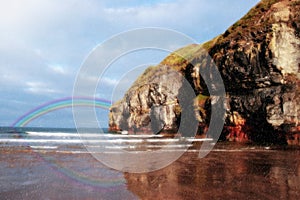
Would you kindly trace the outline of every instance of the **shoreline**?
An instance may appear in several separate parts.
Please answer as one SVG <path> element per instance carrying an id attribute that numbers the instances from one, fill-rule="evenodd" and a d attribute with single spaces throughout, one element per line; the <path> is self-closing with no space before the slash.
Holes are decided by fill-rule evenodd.
<path id="1" fill-rule="evenodd" d="M 177 199 L 213 199 L 217 198 L 228 199 L 237 198 L 242 199 L 249 198 L 253 193 L 258 200 L 266 196 L 274 198 L 284 198 L 288 196 L 295 199 L 300 198 L 300 149 L 286 149 L 278 147 L 263 147 L 232 143 L 218 143 L 215 149 L 204 158 L 198 159 L 198 151 L 185 152 L 178 160 L 166 167 L 159 170 L 147 173 L 125 173 L 111 169 L 105 166 L 87 152 L 79 154 L 50 152 L 41 151 L 37 152 L 28 148 L 0 148 L 1 169 L 0 174 L 0 196 L 5 199 L 38 199 L 42 198 L 49 199 L 145 199 L 149 198 L 164 199 L 168 198 Z M 198 150 L 198 146 L 194 145 L 191 149 Z"/>

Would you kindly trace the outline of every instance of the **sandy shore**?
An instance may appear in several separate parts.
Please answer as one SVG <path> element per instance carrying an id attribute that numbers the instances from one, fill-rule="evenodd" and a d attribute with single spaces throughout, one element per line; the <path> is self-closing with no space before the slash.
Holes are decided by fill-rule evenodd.
<path id="1" fill-rule="evenodd" d="M 135 199 L 136 197 L 126 189 L 126 182 L 123 176 L 123 173 L 108 169 L 88 154 L 83 153 L 79 154 L 49 153 L 37 153 L 30 150 L 13 148 L 14 149 L 0 148 L 0 168 L 0 193 L 1 199 Z"/>
<path id="2" fill-rule="evenodd" d="M 198 153 L 187 152 L 178 160 L 167 167 L 154 172 L 137 174 L 131 173 L 124 173 L 108 168 L 95 159 L 88 153 L 81 149 L 80 153 L 74 153 L 49 151 L 45 152 L 41 151 L 37 153 L 29 149 L 17 147 L 9 148 L 0 148 L 0 199 L 102 199 L 173 199 L 177 200 L 192 199 L 300 199 L 300 151 L 296 149 L 275 149 L 240 145 L 226 146 L 217 146 L 206 158 L 198 159 Z"/>

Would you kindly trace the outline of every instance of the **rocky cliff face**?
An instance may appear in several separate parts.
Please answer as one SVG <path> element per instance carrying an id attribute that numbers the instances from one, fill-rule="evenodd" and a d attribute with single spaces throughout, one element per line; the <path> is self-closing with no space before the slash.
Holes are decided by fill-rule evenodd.
<path id="1" fill-rule="evenodd" d="M 187 80 L 191 86 L 197 97 L 188 103 L 196 110 L 191 118 L 195 117 L 199 123 L 198 134 L 205 134 L 210 121 L 211 106 L 218 96 L 218 84 L 210 73 L 203 73 L 217 67 L 222 77 L 226 91 L 226 99 L 224 103 L 225 115 L 225 122 L 221 139 L 225 139 L 239 141 L 272 142 L 299 144 L 300 122 L 300 16 L 300 0 L 263 0 L 245 16 L 229 28 L 225 33 L 202 45 L 191 45 L 183 48 L 173 53 L 163 60 L 160 65 L 147 69 L 128 91 L 123 99 L 116 103 L 111 108 L 109 125 L 111 130 L 121 130 L 146 131 L 157 133 L 161 131 L 177 132 L 180 122 L 182 111 L 180 101 L 185 94 L 182 85 L 183 80 Z"/>

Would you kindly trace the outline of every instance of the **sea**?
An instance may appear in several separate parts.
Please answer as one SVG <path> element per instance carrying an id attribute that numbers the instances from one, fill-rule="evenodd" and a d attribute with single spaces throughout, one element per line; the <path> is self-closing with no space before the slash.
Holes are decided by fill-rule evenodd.
<path id="1" fill-rule="evenodd" d="M 101 133 L 96 129 L 87 129 L 78 133 L 77 129 L 67 128 L 5 127 L 0 127 L 0 199 L 300 199 L 300 151 L 298 147 L 248 144 L 242 143 L 216 142 L 209 138 L 163 137 L 159 135 L 133 135 L 108 133 L 108 129 L 103 129 Z M 200 150 L 203 144 L 212 145 L 206 156 L 201 157 Z"/>

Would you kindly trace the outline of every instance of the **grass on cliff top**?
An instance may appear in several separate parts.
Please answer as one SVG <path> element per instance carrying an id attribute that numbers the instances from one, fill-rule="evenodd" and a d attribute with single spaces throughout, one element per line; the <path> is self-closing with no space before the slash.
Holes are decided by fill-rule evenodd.
<path id="1" fill-rule="evenodd" d="M 149 82 L 149 80 L 156 72 L 158 68 L 158 66 L 149 66 L 135 81 L 132 86 L 135 87 L 137 86 L 147 84 L 145 83 Z"/>
<path id="2" fill-rule="evenodd" d="M 156 66 L 149 66 L 136 80 L 132 86 L 132 89 L 138 89 L 136 88 L 144 85 L 147 84 L 153 80 L 154 78 L 164 74 L 167 73 L 168 69 L 169 68 L 173 69 L 179 72 L 185 71 L 184 70 L 189 63 L 189 61 L 195 57 L 201 50 L 203 46 L 196 44 L 192 44 L 185 47 L 179 49 L 173 52 L 164 59 L 161 63 Z"/>
<path id="3" fill-rule="evenodd" d="M 178 71 L 183 71 L 192 59 L 201 51 L 202 47 L 201 45 L 197 44 L 192 44 L 185 47 L 179 49 L 172 53 L 164 59 L 161 63 L 161 65 L 166 65 Z"/>
<path id="4" fill-rule="evenodd" d="M 263 0 L 259 3 L 253 8 L 243 17 L 236 23 L 247 23 L 245 24 L 246 26 L 248 22 L 251 26 L 251 24 L 255 23 L 255 22 L 263 13 L 268 11 L 271 7 L 274 4 L 280 1 L 281 0 Z"/>
<path id="5" fill-rule="evenodd" d="M 150 80 L 155 76 L 165 73 L 164 67 L 165 65 L 175 70 L 180 72 L 184 71 L 191 60 L 201 54 L 203 50 L 208 51 L 216 44 L 220 44 L 230 40 L 238 35 L 243 35 L 250 31 L 257 23 L 262 16 L 270 9 L 273 4 L 283 0 L 263 0 L 253 8 L 242 18 L 230 27 L 224 34 L 220 35 L 209 41 L 202 44 L 203 45 L 196 44 L 192 44 L 179 49 L 173 52 L 164 59 L 159 65 L 155 66 L 151 66 L 145 70 L 143 74 L 135 81 L 134 86 L 146 84 Z"/>
<path id="6" fill-rule="evenodd" d="M 252 30 L 255 26 L 260 25 L 258 23 L 265 13 L 267 13 L 270 9 L 272 5 L 278 2 L 283 1 L 281 0 L 262 0 L 254 7 L 243 17 L 226 30 L 225 33 L 219 36 L 218 39 L 217 43 L 223 43 L 232 39 L 232 38 L 236 38 L 237 35 L 241 35 L 239 36 L 245 35 Z M 269 21 L 265 21 L 261 23 L 263 24 L 261 25 L 267 25 Z"/>
<path id="7" fill-rule="evenodd" d="M 162 74 L 166 73 L 166 66 L 170 67 L 175 70 L 179 72 L 183 72 L 186 68 L 190 61 L 200 55 L 205 51 L 209 52 L 214 46 L 231 40 L 236 39 L 237 35 L 246 35 L 250 31 L 256 26 L 258 22 L 265 13 L 269 11 L 272 5 L 283 0 L 262 0 L 243 17 L 229 28 L 224 34 L 220 35 L 209 41 L 202 44 L 203 45 L 196 44 L 192 44 L 179 49 L 173 52 L 164 59 L 159 65 L 155 66 L 151 66 L 145 70 L 143 74 L 139 76 L 132 86 L 142 85 L 146 84 L 154 78 Z"/>
<path id="8" fill-rule="evenodd" d="M 207 51 L 209 51 L 216 43 L 220 37 L 220 35 L 216 37 L 211 40 L 208 41 L 202 44 L 202 48 L 206 50 Z"/>

